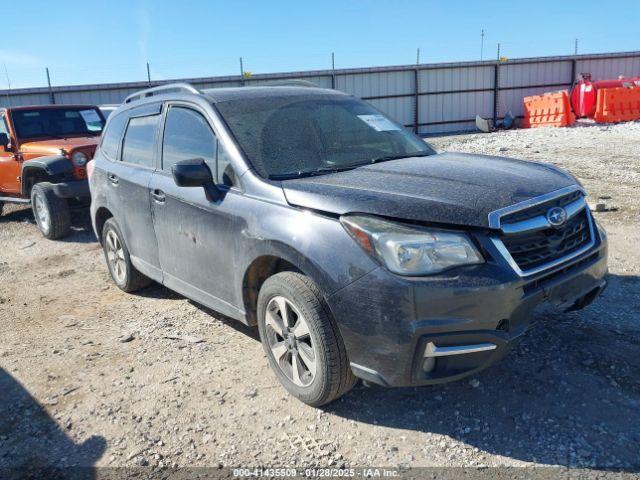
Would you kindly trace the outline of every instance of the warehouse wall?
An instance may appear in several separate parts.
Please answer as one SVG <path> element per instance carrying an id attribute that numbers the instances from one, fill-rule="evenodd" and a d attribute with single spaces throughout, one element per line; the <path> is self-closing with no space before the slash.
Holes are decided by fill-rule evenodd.
<path id="1" fill-rule="evenodd" d="M 403 66 L 299 72 L 255 75 L 245 80 L 243 84 L 252 85 L 278 80 L 303 79 L 325 88 L 334 88 L 363 98 L 401 123 L 423 134 L 473 130 L 476 114 L 489 118 L 501 119 L 509 111 L 516 115 L 523 115 L 523 96 L 570 88 L 577 74 L 591 72 L 594 79 L 615 78 L 620 75 L 629 76 L 640 76 L 640 52 L 620 52 L 622 53 L 517 59 L 500 62 L 491 61 L 410 65 Z M 0 90 L 0 106 L 64 103 L 113 104 L 122 102 L 126 96 L 148 87 L 147 82 L 59 87 L 5 90 Z M 235 86 L 241 86 L 243 82 L 240 76 L 175 80 L 188 82 L 200 89 Z M 153 86 L 168 82 L 152 82 Z"/>

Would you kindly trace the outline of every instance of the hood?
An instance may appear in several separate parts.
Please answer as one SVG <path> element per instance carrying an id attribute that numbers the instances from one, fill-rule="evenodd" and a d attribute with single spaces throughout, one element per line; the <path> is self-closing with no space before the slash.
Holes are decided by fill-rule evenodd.
<path id="1" fill-rule="evenodd" d="M 293 205 L 336 214 L 355 213 L 366 213 L 408 220 L 477 227 L 488 227 L 488 214 L 493 211 L 576 183 L 572 177 L 550 165 L 492 156 L 456 153 L 444 153 L 431 156 L 408 158 L 369 165 L 343 172 L 299 179 L 285 180 L 282 184 L 288 202 Z"/>
<path id="2" fill-rule="evenodd" d="M 80 148 L 84 150 L 94 150 L 99 142 L 100 137 L 83 137 L 71 137 L 63 139 L 58 139 L 36 140 L 25 142 L 20 144 L 20 151 L 23 153 L 36 153 L 46 155 L 59 155 L 61 148 L 69 152 L 76 149 Z"/>

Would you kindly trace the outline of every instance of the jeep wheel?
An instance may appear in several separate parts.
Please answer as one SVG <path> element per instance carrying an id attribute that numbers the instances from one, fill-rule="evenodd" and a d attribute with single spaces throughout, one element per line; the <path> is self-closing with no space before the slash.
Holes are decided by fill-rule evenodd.
<path id="1" fill-rule="evenodd" d="M 287 391 L 305 403 L 317 407 L 328 403 L 338 398 L 350 390 L 357 381 L 350 368 L 343 342 L 337 327 L 323 301 L 318 288 L 309 278 L 301 274 L 292 272 L 281 272 L 267 279 L 260 290 L 258 301 L 258 324 L 261 341 L 271 366 L 279 380 Z"/>
<path id="2" fill-rule="evenodd" d="M 105 222 L 102 233 L 102 244 L 108 268 L 111 276 L 115 284 L 121 289 L 126 292 L 132 292 L 149 285 L 151 280 L 138 271 L 131 262 L 130 256 L 117 222 L 112 217 Z"/>
<path id="3" fill-rule="evenodd" d="M 47 238 L 53 240 L 66 236 L 69 232 L 70 228 L 70 214 L 68 205 L 66 200 L 57 196 L 51 183 L 46 182 L 42 182 L 34 185 L 31 192 L 31 201 L 33 213 L 38 227 L 42 234 Z"/>

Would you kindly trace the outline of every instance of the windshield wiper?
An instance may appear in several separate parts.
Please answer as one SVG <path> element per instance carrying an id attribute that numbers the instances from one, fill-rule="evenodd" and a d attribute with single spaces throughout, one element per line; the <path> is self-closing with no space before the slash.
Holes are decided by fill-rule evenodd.
<path id="1" fill-rule="evenodd" d="M 302 178 L 310 176 L 321 175 L 331 173 L 336 173 L 344 171 L 353 169 L 367 164 L 360 163 L 355 164 L 349 164 L 337 166 L 326 167 L 322 167 L 312 170 L 307 171 L 291 172 L 287 173 L 270 175 L 269 179 L 278 180 L 283 180 L 295 178 Z"/>
<path id="2" fill-rule="evenodd" d="M 428 152 L 419 152 L 412 154 L 401 154 L 376 157 L 364 162 L 360 162 L 341 165 L 322 167 L 313 170 L 305 171 L 292 172 L 270 175 L 269 178 L 275 180 L 283 180 L 296 178 L 300 178 L 331 173 L 335 173 L 354 169 L 360 167 L 385 161 L 406 158 L 428 156 L 432 154 Z"/>
<path id="3" fill-rule="evenodd" d="M 47 133 L 40 136 L 42 138 L 50 137 L 52 138 L 66 140 L 67 137 L 55 134 Z"/>
<path id="4" fill-rule="evenodd" d="M 418 153 L 406 154 L 400 154 L 377 157 L 370 159 L 370 163 L 373 164 L 386 161 L 401 159 L 405 158 L 418 157 L 430 156 L 432 154 L 429 152 L 416 152 Z"/>

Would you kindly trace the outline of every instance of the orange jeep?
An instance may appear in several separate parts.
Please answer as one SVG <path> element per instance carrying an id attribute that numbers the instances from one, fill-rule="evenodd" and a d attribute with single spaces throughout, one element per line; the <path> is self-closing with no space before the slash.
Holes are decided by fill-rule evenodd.
<path id="1" fill-rule="evenodd" d="M 0 215 L 4 203 L 30 203 L 39 229 L 44 236 L 50 239 L 62 238 L 70 231 L 70 208 L 86 206 L 90 199 L 86 169 L 86 164 L 93 156 L 105 122 L 103 114 L 95 105 L 48 105 L 41 106 L 15 107 L 0 109 Z"/>

